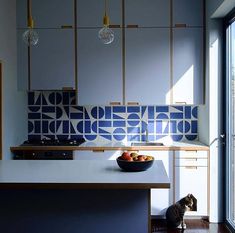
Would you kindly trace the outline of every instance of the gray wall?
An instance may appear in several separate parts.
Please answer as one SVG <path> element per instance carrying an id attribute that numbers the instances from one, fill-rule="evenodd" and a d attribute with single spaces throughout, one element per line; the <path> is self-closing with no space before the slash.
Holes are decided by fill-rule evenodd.
<path id="1" fill-rule="evenodd" d="M 222 5 L 224 1 L 227 1 L 225 0 L 205 0 L 209 3 L 208 4 L 207 12 L 211 17 L 219 7 L 220 6 Z"/>
<path id="2" fill-rule="evenodd" d="M 222 67 L 221 60 L 222 60 L 221 56 L 222 50 L 222 19 L 212 19 L 213 15 L 216 11 L 226 0 L 206 0 L 206 94 L 205 105 L 199 107 L 199 121 L 198 125 L 199 135 L 199 140 L 204 143 L 208 145 L 211 143 L 210 134 L 210 122 L 209 117 L 210 107 L 210 101 L 213 101 L 214 104 L 217 104 L 219 100 L 220 91 L 215 93 L 210 93 L 210 88 L 213 80 L 210 80 L 210 76 L 211 72 L 210 67 L 210 49 L 214 42 L 218 39 L 218 53 L 219 53 L 217 70 L 218 74 L 218 82 L 222 79 L 221 74 L 222 75 L 221 71 Z M 218 112 L 214 114 L 218 117 Z M 215 123 L 213 120 L 213 124 Z"/>
<path id="3" fill-rule="evenodd" d="M 225 3 L 225 1 L 219 0 L 206 0 L 206 72 L 206 100 L 205 105 L 199 107 L 199 140 L 210 146 L 210 218 L 210 222 L 219 222 L 223 221 L 223 205 L 222 201 L 223 196 L 222 183 L 222 162 L 225 158 L 225 156 L 222 152 L 222 145 L 220 140 L 220 136 L 222 132 L 222 115 L 223 107 L 221 102 L 222 72 L 222 59 L 223 27 L 221 18 L 214 18 L 214 14 L 220 6 L 220 5 Z"/>
<path id="4" fill-rule="evenodd" d="M 0 0 L 0 61 L 2 62 L 3 72 L 3 101 L 2 105 L 3 113 L 3 159 L 10 159 L 11 155 L 9 147 L 21 143 L 27 136 L 27 108 L 26 110 L 27 103 L 27 99 L 26 92 L 17 92 L 17 78 L 16 41 L 16 0 Z"/>

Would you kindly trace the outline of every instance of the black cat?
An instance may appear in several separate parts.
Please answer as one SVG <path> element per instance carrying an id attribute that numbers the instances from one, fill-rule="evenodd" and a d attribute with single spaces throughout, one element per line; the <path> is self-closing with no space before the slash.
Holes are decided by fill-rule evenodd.
<path id="1" fill-rule="evenodd" d="M 197 211 L 197 200 L 192 194 L 188 194 L 187 196 L 181 199 L 177 202 L 169 207 L 168 208 L 166 212 L 166 216 L 167 226 L 173 228 L 177 228 L 186 229 L 186 225 L 184 221 L 184 215 L 187 210 L 193 211 Z"/>

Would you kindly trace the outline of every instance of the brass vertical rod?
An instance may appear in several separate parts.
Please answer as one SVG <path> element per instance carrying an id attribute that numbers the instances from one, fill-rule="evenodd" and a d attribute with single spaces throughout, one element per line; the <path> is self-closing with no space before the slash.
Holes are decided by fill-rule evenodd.
<path id="1" fill-rule="evenodd" d="M 123 105 L 125 105 L 126 99 L 126 85 L 125 81 L 126 75 L 125 77 L 126 73 L 126 54 L 125 37 L 125 2 L 126 1 L 122 0 L 122 78 L 123 94 L 122 92 L 123 96 Z"/>
<path id="2" fill-rule="evenodd" d="M 34 26 L 34 24 L 32 16 L 32 4 L 31 0 L 28 0 L 28 21 L 27 19 L 28 23 L 28 26 L 27 24 L 28 28 L 33 28 Z"/>

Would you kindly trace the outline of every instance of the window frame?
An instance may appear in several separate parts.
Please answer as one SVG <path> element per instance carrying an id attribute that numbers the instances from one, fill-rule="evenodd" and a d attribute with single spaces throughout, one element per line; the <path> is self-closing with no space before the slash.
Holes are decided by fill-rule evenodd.
<path id="1" fill-rule="evenodd" d="M 226 207 L 225 210 L 225 217 L 228 228 L 230 228 L 233 232 L 235 229 L 235 222 L 230 219 L 231 210 L 230 207 L 230 184 L 231 180 L 230 177 L 231 171 L 230 167 L 231 161 L 230 153 L 231 149 L 230 144 L 231 146 L 231 136 L 230 138 L 231 133 L 230 124 L 231 126 L 230 119 L 231 104 L 230 79 L 231 77 L 229 73 L 230 61 L 230 57 L 229 53 L 230 49 L 230 27 L 235 21 L 235 7 L 224 19 L 223 48 L 223 78 L 224 76 L 223 83 L 223 92 L 222 96 L 223 100 L 222 100 L 224 108 L 223 115 L 223 126 L 225 130 L 226 134 L 225 142 L 226 146 L 224 148 L 224 154 L 226 160 L 224 170 L 225 181 L 226 179 L 224 202 Z M 235 196 L 233 201 L 235 202 Z M 235 206 L 233 211 L 235 212 Z"/>

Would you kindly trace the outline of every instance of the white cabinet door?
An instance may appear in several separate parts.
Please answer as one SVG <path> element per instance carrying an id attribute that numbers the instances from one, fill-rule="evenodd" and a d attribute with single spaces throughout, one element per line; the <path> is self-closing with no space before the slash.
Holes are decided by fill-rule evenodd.
<path id="1" fill-rule="evenodd" d="M 77 25 L 79 28 L 102 27 L 103 25 L 103 19 L 105 7 L 105 1 L 103 0 L 77 0 Z M 121 0 L 108 0 L 107 3 L 107 13 L 110 19 L 110 24 L 121 25 L 122 11 Z"/>
<path id="2" fill-rule="evenodd" d="M 28 90 L 28 50 L 28 46 L 23 42 L 22 38 L 23 32 L 24 34 L 25 29 L 17 29 L 17 76 L 18 86 L 18 90 L 23 91 Z"/>
<path id="3" fill-rule="evenodd" d="M 74 151 L 74 160 L 114 160 L 121 155 L 122 151 L 114 151 L 116 150 L 110 151 L 101 151 L 103 150 L 97 151 L 99 150 L 95 151 L 90 150 L 92 151 Z"/>
<path id="4" fill-rule="evenodd" d="M 203 104 L 203 48 L 203 29 L 199 28 L 178 28 L 173 30 L 173 103 L 176 104 L 182 104 L 182 103 L 198 105 L 199 104 Z"/>
<path id="5" fill-rule="evenodd" d="M 154 156 L 155 160 L 162 160 L 166 170 L 167 174 L 169 177 L 171 184 L 171 185 L 170 189 L 151 189 L 151 215 L 154 216 L 165 215 L 165 212 L 168 207 L 173 204 L 173 156 L 173 152 L 171 151 L 140 151 L 139 154 L 149 155 Z"/>
<path id="6" fill-rule="evenodd" d="M 195 213 L 194 211 L 190 212 L 186 212 L 186 215 L 204 216 L 208 216 L 207 209 L 207 184 L 208 186 L 207 179 L 207 167 L 196 167 L 198 168 L 190 167 L 176 167 L 175 170 L 175 196 L 176 200 L 178 200 L 186 196 L 187 194 L 192 193 L 197 199 L 197 210 Z"/>
<path id="7" fill-rule="evenodd" d="M 186 215 L 197 216 L 208 216 L 208 175 L 207 158 L 204 156 L 207 156 L 207 152 L 205 151 L 199 153 L 197 158 L 197 153 L 194 154 L 194 157 L 189 151 L 190 156 L 187 157 L 187 152 L 176 152 L 176 156 L 175 179 L 175 201 L 177 201 L 184 197 L 189 193 L 194 195 L 197 200 L 197 211 L 186 212 Z M 184 159 L 180 159 L 180 157 L 184 157 Z"/>
<path id="8" fill-rule="evenodd" d="M 204 0 L 173 0 L 173 26 L 176 24 L 186 24 L 186 26 L 197 26 L 202 27 L 203 25 L 204 4 Z"/>
<path id="9" fill-rule="evenodd" d="M 31 0 L 32 4 L 32 14 L 36 28 L 60 28 L 64 25 L 69 26 L 73 26 L 74 24 L 74 0 Z M 17 27 L 20 28 L 26 28 L 27 26 L 27 0 L 17 0 Z"/>
<path id="10" fill-rule="evenodd" d="M 122 102 L 122 61 L 121 38 L 121 33 L 120 29 L 114 29 L 115 38 L 112 44 L 106 45 L 102 44 L 98 37 L 98 29 L 78 29 L 78 88 L 78 103 L 81 105 L 108 105 L 112 102 Z"/>
<path id="11" fill-rule="evenodd" d="M 74 31 L 71 29 L 37 29 L 40 36 L 40 42 L 37 46 L 31 47 L 31 90 L 62 90 L 62 88 L 68 88 L 75 89 L 75 66 L 74 35 Z"/>
<path id="12" fill-rule="evenodd" d="M 140 27 L 169 27 L 170 25 L 170 0 L 125 0 L 125 19 L 126 25 L 137 25 Z"/>
<path id="13" fill-rule="evenodd" d="M 126 97 L 126 102 L 137 102 L 142 105 L 160 105 L 169 104 L 170 76 L 170 29 L 164 28 L 140 28 L 138 29 L 126 29 L 126 75 L 125 79 L 126 85 L 125 91 Z"/>
<path id="14" fill-rule="evenodd" d="M 28 8 L 27 4 L 27 0 L 17 0 L 16 3 L 16 21 L 18 30 L 20 28 L 27 28 L 27 8 Z"/>
<path id="15" fill-rule="evenodd" d="M 35 21 L 35 26 L 39 28 L 61 28 L 61 26 L 74 26 L 74 0 L 49 0 L 51 1 L 45 0 L 32 0 L 32 11 L 33 17 Z"/>

